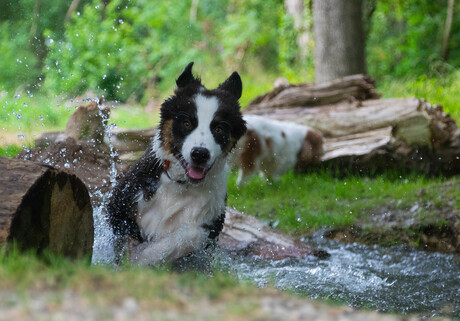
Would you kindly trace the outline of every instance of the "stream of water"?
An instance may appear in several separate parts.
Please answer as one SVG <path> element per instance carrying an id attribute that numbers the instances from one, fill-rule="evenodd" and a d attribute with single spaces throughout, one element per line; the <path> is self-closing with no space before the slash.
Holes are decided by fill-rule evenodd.
<path id="1" fill-rule="evenodd" d="M 332 256 L 324 261 L 311 256 L 304 259 L 288 259 L 280 261 L 268 261 L 255 258 L 235 257 L 224 259 L 223 264 L 227 269 L 242 279 L 249 280 L 259 286 L 273 285 L 278 288 L 291 291 L 311 298 L 331 300 L 355 307 L 368 308 L 379 311 L 405 313 L 423 313 L 429 315 L 443 314 L 460 318 L 460 255 L 451 255 L 423 252 L 407 246 L 380 247 L 357 244 L 347 244 L 322 238 L 320 233 L 305 241 L 310 245 L 317 246 L 328 251 Z"/>

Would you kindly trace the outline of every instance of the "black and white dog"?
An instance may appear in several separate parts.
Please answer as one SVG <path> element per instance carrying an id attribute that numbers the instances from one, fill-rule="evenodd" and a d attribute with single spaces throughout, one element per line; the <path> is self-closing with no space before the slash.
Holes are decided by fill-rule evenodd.
<path id="1" fill-rule="evenodd" d="M 227 159 L 238 140 L 246 132 L 246 126 L 240 111 L 239 99 L 242 93 L 242 83 L 239 75 L 235 72 L 214 90 L 208 90 L 201 84 L 201 80 L 192 75 L 193 61 L 185 69 L 176 81 L 177 87 L 173 95 L 162 104 L 159 130 L 152 143 L 143 156 L 118 182 L 113 190 L 107 206 L 109 221 L 116 236 L 122 237 L 127 236 L 140 242 L 136 249 L 131 249 L 131 261 L 151 265 L 164 262 L 172 262 L 196 252 L 200 251 L 216 242 L 224 223 L 226 202 L 228 166 Z"/>

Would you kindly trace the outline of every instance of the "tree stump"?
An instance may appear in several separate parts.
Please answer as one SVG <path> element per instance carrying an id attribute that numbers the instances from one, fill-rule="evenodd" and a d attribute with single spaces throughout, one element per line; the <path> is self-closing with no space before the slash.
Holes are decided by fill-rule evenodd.
<path id="1" fill-rule="evenodd" d="M 34 249 L 39 253 L 46 249 L 52 253 L 74 258 L 91 257 L 93 244 L 94 232 L 92 209 L 88 192 L 84 184 L 75 176 L 44 165 L 40 165 L 33 162 L 0 157 L 0 245 L 16 243 L 20 250 Z"/>

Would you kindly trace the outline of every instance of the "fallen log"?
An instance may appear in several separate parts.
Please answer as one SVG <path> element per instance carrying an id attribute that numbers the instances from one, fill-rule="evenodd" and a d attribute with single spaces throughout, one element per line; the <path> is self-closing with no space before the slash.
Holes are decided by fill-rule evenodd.
<path id="1" fill-rule="evenodd" d="M 249 103 L 245 110 L 247 112 L 255 112 L 269 108 L 288 108 L 296 106 L 318 106 L 331 104 L 350 99 L 355 100 L 375 99 L 381 97 L 375 90 L 375 83 L 372 78 L 359 74 L 349 76 L 336 80 L 319 84 L 312 83 L 296 84 L 289 84 L 276 87 L 270 92 L 257 97 Z"/>
<path id="2" fill-rule="evenodd" d="M 92 209 L 88 192 L 84 185 L 77 177 L 47 166 L 28 161 L 0 157 L 0 245 L 16 243 L 20 250 L 34 249 L 39 253 L 46 249 L 52 253 L 74 258 L 91 257 L 94 233 Z"/>

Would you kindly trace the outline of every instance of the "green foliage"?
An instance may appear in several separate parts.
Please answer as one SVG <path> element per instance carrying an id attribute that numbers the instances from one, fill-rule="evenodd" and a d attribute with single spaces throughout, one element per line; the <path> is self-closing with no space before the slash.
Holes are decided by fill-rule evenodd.
<path id="1" fill-rule="evenodd" d="M 43 60 L 47 53 L 44 35 L 43 33 L 45 29 L 53 30 L 57 38 L 62 37 L 64 30 L 64 19 L 67 11 L 72 0 L 48 1 L 24 0 L 16 1 L 2 1 L 0 4 L 0 52 L 2 52 L 2 59 L 0 59 L 0 90 L 15 90 L 19 87 L 22 89 L 32 90 L 37 88 L 41 81 L 42 75 L 41 71 Z M 80 6 L 89 1 L 87 0 L 81 0 Z"/>
<path id="2" fill-rule="evenodd" d="M 429 73 L 432 77 L 451 71 L 454 66 L 459 66 L 460 56 L 460 48 L 454 45 L 453 39 L 457 39 L 458 35 L 453 31 L 451 45 L 450 65 L 442 60 L 441 53 L 442 40 L 446 15 L 447 1 L 431 1 L 419 0 L 413 1 L 404 0 L 400 1 L 377 1 L 376 10 L 372 17 L 370 32 L 367 41 L 367 62 L 369 74 L 375 77 L 390 76 L 395 77 L 405 77 L 409 75 L 419 75 Z M 456 27 L 460 22 L 460 20 L 454 18 Z M 457 5 L 456 13 L 460 12 Z"/>
<path id="3" fill-rule="evenodd" d="M 386 76 L 382 81 L 378 83 L 378 92 L 381 92 L 385 98 L 396 97 L 417 97 L 426 99 L 429 103 L 434 104 L 442 105 L 445 112 L 450 114 L 453 119 L 456 120 L 457 124 L 460 124 L 460 103 L 458 99 L 458 94 L 460 91 L 460 71 L 456 71 L 444 77 L 428 77 L 424 75 L 417 77 L 410 77 L 399 79 L 394 79 Z"/>
<path id="4" fill-rule="evenodd" d="M 0 156 L 7 157 L 13 157 L 19 153 L 19 152 L 24 148 L 19 146 L 12 144 L 14 145 L 10 145 L 0 146 Z"/>
<path id="5" fill-rule="evenodd" d="M 38 62 L 37 58 L 30 49 L 29 44 L 29 36 L 26 25 L 19 25 L 13 24 L 8 21 L 0 23 L 0 51 L 2 54 L 0 61 L 0 90 L 14 90 L 20 86 L 28 87 L 40 76 L 40 70 L 37 68 Z"/>
<path id="6" fill-rule="evenodd" d="M 91 5 L 87 5 L 80 16 L 73 16 L 73 22 L 66 28 L 64 41 L 54 41 L 49 48 L 50 52 L 46 61 L 46 86 L 54 91 L 75 94 L 90 89 L 96 90 L 108 99 L 126 100 L 134 94 L 135 98 L 141 98 L 147 88 L 164 77 L 170 78 L 171 73 L 175 75 L 191 60 L 201 60 L 195 45 L 200 39 L 199 24 L 183 21 L 189 7 L 189 2 L 179 2 L 172 6 L 168 2 L 132 1 L 128 7 L 123 0 L 112 0 L 104 9 L 99 5 L 100 1 L 95 0 Z M 53 37 L 51 31 L 48 36 Z"/>

